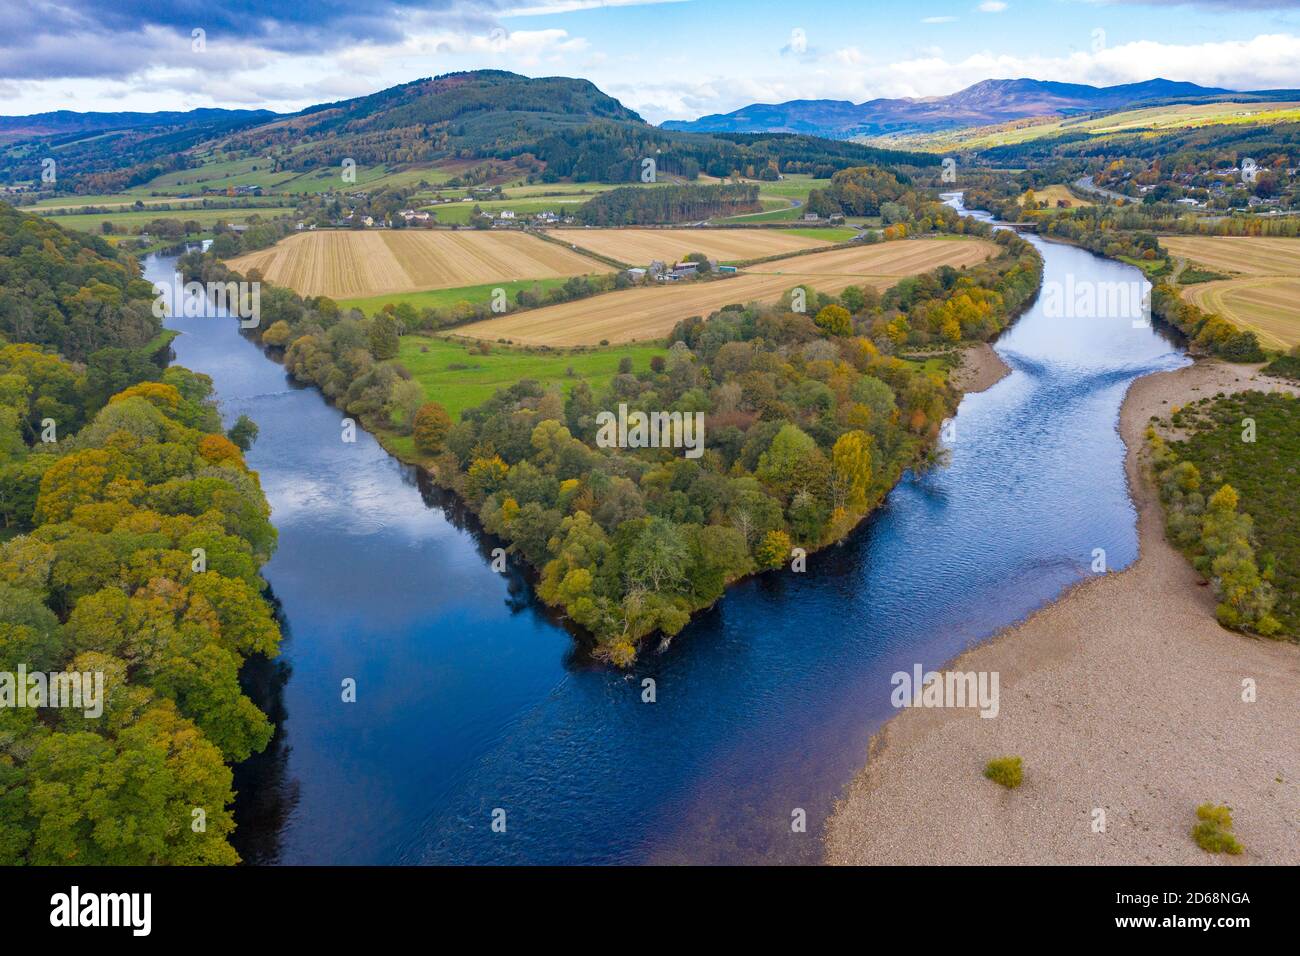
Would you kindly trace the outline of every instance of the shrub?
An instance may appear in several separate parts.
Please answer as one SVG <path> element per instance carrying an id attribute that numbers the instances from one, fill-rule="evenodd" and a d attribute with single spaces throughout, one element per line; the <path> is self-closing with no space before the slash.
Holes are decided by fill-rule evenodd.
<path id="1" fill-rule="evenodd" d="M 1225 853 L 1236 856 L 1243 852 L 1243 848 L 1231 832 L 1233 824 L 1230 808 L 1225 805 L 1215 805 L 1206 802 L 1197 808 L 1196 813 L 1199 822 L 1192 828 L 1191 835 L 1200 848 L 1209 853 Z"/>
<path id="2" fill-rule="evenodd" d="M 1018 756 L 1011 756 L 991 759 L 987 764 L 984 771 L 985 777 L 1009 789 L 1014 789 L 1020 786 L 1023 781 L 1022 759 Z"/>

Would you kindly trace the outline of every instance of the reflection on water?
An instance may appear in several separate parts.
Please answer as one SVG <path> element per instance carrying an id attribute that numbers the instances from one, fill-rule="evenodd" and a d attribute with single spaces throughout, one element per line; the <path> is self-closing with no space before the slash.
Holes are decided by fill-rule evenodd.
<path id="1" fill-rule="evenodd" d="M 340 441 L 340 414 L 313 390 L 294 387 L 231 320 L 175 319 L 177 361 L 213 376 L 227 421 L 247 412 L 262 429 L 249 463 L 260 472 L 280 535 L 279 551 L 264 570 L 283 612 L 286 639 L 280 660 L 249 667 L 249 689 L 279 722 L 270 750 L 238 768 L 237 845 L 247 861 L 262 863 L 555 863 L 635 861 L 817 861 L 825 813 L 864 758 L 868 737 L 889 715 L 890 674 L 918 663 L 931 668 L 1035 609 L 1087 574 L 1093 548 L 1105 548 L 1110 568 L 1124 567 L 1136 554 L 1135 514 L 1127 494 L 1116 422 L 1121 397 L 1133 377 L 1186 361 L 1171 343 L 1128 322 L 1049 319 L 1035 306 L 997 344 L 1014 373 L 986 392 L 966 397 L 958 413 L 950 467 L 899 485 L 879 513 L 846 542 L 809 558 L 807 573 L 767 575 L 742 584 L 659 653 L 648 652 L 630 675 L 595 665 L 534 596 L 522 571 L 491 572 L 490 547 L 471 515 L 391 458 L 364 432 L 350 445 Z M 1036 241 L 1047 260 L 1048 277 L 1130 281 L 1136 271 L 1067 246 Z M 357 680 L 357 703 L 343 704 L 339 687 L 348 676 Z M 657 680 L 657 703 L 641 703 L 643 677 Z M 791 833 L 793 809 L 807 810 L 808 833 Z M 505 834 L 489 828 L 494 807 L 508 814 Z M 150 277 L 170 273 L 169 259 L 148 262 Z"/>

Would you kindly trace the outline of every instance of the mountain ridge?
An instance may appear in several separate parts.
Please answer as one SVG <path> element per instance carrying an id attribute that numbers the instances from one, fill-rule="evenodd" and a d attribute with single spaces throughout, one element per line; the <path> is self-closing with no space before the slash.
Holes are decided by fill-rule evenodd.
<path id="1" fill-rule="evenodd" d="M 1275 98 L 1289 91 L 1237 91 L 1156 77 L 1147 81 L 1103 87 L 1026 78 L 984 80 L 946 96 L 909 98 L 878 98 L 858 104 L 843 100 L 794 100 L 772 104 L 752 104 L 726 114 L 712 114 L 690 121 L 668 121 L 660 125 L 667 130 L 710 133 L 741 132 L 759 133 L 790 132 L 836 139 L 932 131 L 960 127 L 990 125 L 1036 116 L 1107 111 L 1170 100 L 1221 100 L 1239 96 L 1254 99 Z"/>

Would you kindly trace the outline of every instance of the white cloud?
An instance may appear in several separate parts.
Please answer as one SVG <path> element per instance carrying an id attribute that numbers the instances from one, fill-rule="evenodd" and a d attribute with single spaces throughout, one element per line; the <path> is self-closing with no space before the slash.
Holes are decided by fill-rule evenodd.
<path id="1" fill-rule="evenodd" d="M 1000 0 L 984 0 L 978 7 L 979 11 L 986 13 L 999 13 L 1004 11 L 1009 7 L 1007 3 Z"/>
<path id="2" fill-rule="evenodd" d="M 634 6 L 689 2 L 689 0 L 544 0 L 539 4 L 505 10 L 498 14 L 501 18 L 546 15 L 610 7 Z"/>

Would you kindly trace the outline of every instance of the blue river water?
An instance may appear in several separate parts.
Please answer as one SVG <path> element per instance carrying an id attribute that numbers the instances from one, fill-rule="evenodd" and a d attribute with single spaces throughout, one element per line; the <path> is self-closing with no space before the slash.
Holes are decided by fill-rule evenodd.
<path id="1" fill-rule="evenodd" d="M 490 541 L 479 533 L 472 515 L 387 454 L 368 433 L 343 443 L 340 413 L 313 389 L 299 387 L 227 318 L 174 318 L 176 362 L 213 376 L 225 420 L 248 413 L 261 429 L 248 461 L 260 474 L 279 533 L 279 550 L 263 570 L 282 612 L 285 638 L 280 659 L 247 667 L 248 690 L 279 725 L 270 749 L 236 769 L 236 846 L 246 862 L 259 864 L 666 863 L 815 863 L 821 859 L 821 831 L 832 804 L 865 760 L 869 738 L 890 715 L 891 673 L 940 664 L 1046 603 L 1087 575 L 1098 547 L 1113 570 L 1135 559 L 1137 538 L 1116 426 L 1121 398 L 1134 377 L 1186 363 L 1180 348 L 1156 331 L 1122 319 L 1052 318 L 1039 300 L 995 345 L 1013 372 L 989 390 L 965 397 L 955 419 L 950 466 L 900 483 L 877 514 L 841 545 L 809 557 L 806 573 L 771 573 L 742 583 L 661 651 L 651 645 L 628 674 L 598 665 L 535 597 L 521 568 L 493 572 Z M 1075 248 L 1035 238 L 1050 281 L 1134 282 L 1138 271 Z M 175 261 L 151 256 L 146 277 L 165 280 Z M 641 700 L 645 677 L 655 679 L 656 701 Z M 356 680 L 356 702 L 344 703 L 341 685 Z M 807 813 L 805 833 L 790 825 L 797 809 Z M 491 826 L 497 810 L 504 811 L 505 832 Z"/>

